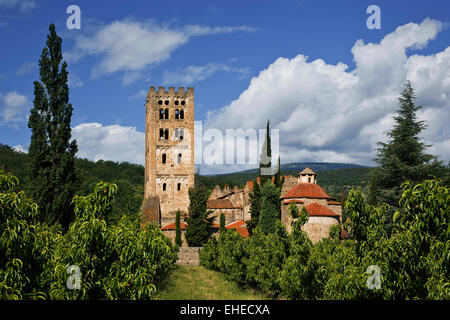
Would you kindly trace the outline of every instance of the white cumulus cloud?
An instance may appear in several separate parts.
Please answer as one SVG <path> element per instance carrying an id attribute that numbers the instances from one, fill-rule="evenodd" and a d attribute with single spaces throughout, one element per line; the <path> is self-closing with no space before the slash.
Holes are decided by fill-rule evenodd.
<path id="1" fill-rule="evenodd" d="M 188 85 L 197 82 L 202 81 L 210 77 L 214 74 L 218 72 L 233 72 L 238 73 L 241 77 L 245 77 L 249 72 L 249 68 L 241 68 L 231 67 L 225 64 L 219 63 L 211 63 L 201 66 L 187 66 L 186 68 L 177 70 L 174 72 L 165 71 L 163 74 L 163 85 L 178 84 Z"/>
<path id="2" fill-rule="evenodd" d="M 228 105 L 209 113 L 205 127 L 223 129 L 230 128 L 264 128 L 266 122 L 270 117 L 271 127 L 280 129 L 280 149 L 282 162 L 319 161 L 353 162 L 363 164 L 373 164 L 371 160 L 375 157 L 376 143 L 387 139 L 384 133 L 392 128 L 393 122 L 392 117 L 398 108 L 398 98 L 406 80 L 410 80 L 416 89 L 417 103 L 424 106 L 418 117 L 428 121 L 428 127 L 423 133 L 424 141 L 435 145 L 429 151 L 450 161 L 449 145 L 450 141 L 450 101 L 450 47 L 435 54 L 424 55 L 416 54 L 408 56 L 408 49 L 422 49 L 439 34 L 444 26 L 440 21 L 426 19 L 420 23 L 409 23 L 400 27 L 388 34 L 378 43 L 366 43 L 358 39 L 351 50 L 356 67 L 351 71 L 346 64 L 340 63 L 333 65 L 319 59 L 311 61 L 301 53 L 292 59 L 280 57 L 250 81 L 248 88 L 241 93 L 239 97 Z"/>
<path id="3" fill-rule="evenodd" d="M 125 161 L 144 165 L 145 151 L 145 134 L 136 130 L 136 127 L 116 125 L 103 125 L 99 123 L 82 123 L 72 128 L 72 136 L 77 142 L 79 150 L 76 157 L 85 158 L 95 161 L 101 160 L 108 160 L 120 162 Z"/>
<path id="4" fill-rule="evenodd" d="M 226 33 L 241 31 L 250 32 L 255 30 L 246 26 L 230 27 L 224 27 L 220 26 L 214 27 L 195 25 L 188 25 L 182 28 L 175 28 L 159 25 L 153 21 L 139 21 L 131 19 L 115 21 L 97 28 L 92 34 L 76 36 L 74 48 L 64 56 L 70 60 L 75 61 L 89 55 L 97 55 L 100 59 L 99 63 L 92 69 L 92 78 L 116 72 L 125 72 L 123 82 L 125 84 L 129 84 L 140 78 L 140 71 L 149 66 L 157 64 L 168 59 L 173 51 L 189 41 L 190 37 L 213 34 Z"/>
<path id="5" fill-rule="evenodd" d="M 30 103 L 26 96 L 19 93 L 15 91 L 12 91 L 5 94 L 0 93 L 0 124 L 19 122 L 22 122 L 26 120 L 27 107 L 31 107 Z"/>

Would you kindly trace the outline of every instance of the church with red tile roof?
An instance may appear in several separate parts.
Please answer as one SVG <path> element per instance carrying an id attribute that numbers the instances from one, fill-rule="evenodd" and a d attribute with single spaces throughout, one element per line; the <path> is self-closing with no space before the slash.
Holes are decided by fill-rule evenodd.
<path id="1" fill-rule="evenodd" d="M 318 242 L 321 238 L 328 237 L 331 226 L 336 225 L 340 225 L 342 221 L 342 204 L 331 197 L 317 183 L 316 173 L 307 166 L 297 177 L 291 175 L 285 176 L 280 198 L 282 211 L 281 218 L 282 222 L 290 232 L 293 219 L 290 214 L 288 208 L 292 202 L 298 207 L 299 211 L 305 206 L 309 216 L 309 220 L 302 228 L 313 242 Z M 218 186 L 214 188 L 207 203 L 207 207 L 215 213 L 216 217 L 217 223 L 221 213 L 224 213 L 227 226 L 239 225 L 239 233 L 243 236 L 248 236 L 247 230 L 242 231 L 245 227 L 245 222 L 251 218 L 250 213 L 250 206 L 249 195 L 253 189 L 254 181 L 248 181 L 243 189 L 236 186 L 232 189 L 227 185 L 222 189 Z M 259 177 L 257 181 L 259 184 Z"/>

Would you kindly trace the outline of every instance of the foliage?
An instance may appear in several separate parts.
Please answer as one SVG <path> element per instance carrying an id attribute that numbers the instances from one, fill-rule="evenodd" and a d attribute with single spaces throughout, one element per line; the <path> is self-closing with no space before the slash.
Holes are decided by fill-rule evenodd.
<path id="1" fill-rule="evenodd" d="M 275 186 L 271 181 L 266 181 L 268 182 L 264 183 L 261 189 L 261 197 L 262 195 L 261 204 L 261 210 L 259 224 L 261 231 L 267 234 L 275 232 L 277 220 L 278 222 L 281 214 L 279 205 L 280 201 L 280 195 L 281 189 Z"/>
<path id="2" fill-rule="evenodd" d="M 254 235 L 250 238 L 250 242 L 247 249 L 248 253 L 248 257 L 246 260 L 248 283 L 254 283 L 264 291 L 276 296 L 281 292 L 280 283 L 280 275 L 289 252 L 289 241 L 287 233 L 284 226 L 280 221 L 276 221 L 274 232 L 267 234 L 260 230 L 261 226 L 256 229 Z"/>
<path id="3" fill-rule="evenodd" d="M 52 23 L 49 28 L 50 33 L 47 37 L 46 46 L 43 50 L 39 62 L 41 82 L 34 81 L 34 106 L 29 117 L 28 125 L 32 132 L 29 150 L 30 166 L 30 180 L 33 182 L 30 187 L 32 197 L 39 206 L 40 220 L 49 224 L 60 223 L 66 230 L 73 219 L 73 209 L 71 201 L 75 193 L 78 181 L 75 173 L 74 164 L 75 155 L 77 151 L 77 145 L 75 140 L 71 141 L 71 128 L 70 123 L 73 110 L 72 106 L 69 102 L 69 96 L 67 64 L 62 58 L 61 44 L 63 40 L 55 33 L 55 27 Z"/>
<path id="4" fill-rule="evenodd" d="M 175 244 L 180 247 L 182 246 L 181 230 L 180 225 L 180 216 L 181 214 L 180 210 L 177 210 L 176 213 L 175 227 L 176 229 Z"/>
<path id="5" fill-rule="evenodd" d="M 292 202 L 289 204 L 288 211 L 291 216 L 293 220 L 294 219 L 298 218 L 299 214 L 299 210 L 295 202 Z"/>
<path id="6" fill-rule="evenodd" d="M 357 240 L 360 245 L 366 245 L 371 246 L 373 243 L 381 238 L 386 236 L 384 225 L 386 217 L 386 213 L 389 208 L 387 204 L 379 207 L 374 207 L 368 204 L 361 191 L 359 190 L 351 190 L 345 203 L 345 207 L 348 219 L 345 225 L 348 229 L 355 240 Z"/>
<path id="7" fill-rule="evenodd" d="M 157 285 L 168 269 L 176 261 L 177 253 L 169 239 L 154 225 L 141 226 L 140 221 L 124 215 L 116 225 L 108 226 L 104 219 L 111 211 L 117 188 L 115 184 L 99 182 L 93 192 L 87 196 L 76 196 L 73 200 L 76 218 L 65 235 L 55 227 L 49 227 L 39 221 L 38 214 L 38 206 L 25 196 L 23 191 L 16 193 L 14 189 L 19 179 L 0 170 L 0 299 L 149 299 L 155 295 Z M 77 266 L 81 272 L 80 289 L 68 289 L 72 274 L 68 273 L 70 266 Z"/>
<path id="8" fill-rule="evenodd" d="M 248 228 L 249 234 L 252 234 L 254 229 L 258 226 L 260 218 L 261 206 L 261 198 L 262 200 L 261 188 L 256 178 L 253 182 L 253 189 L 249 194 L 250 210 L 249 208 L 251 219 L 247 221 L 246 220 L 247 228 Z"/>
<path id="9" fill-rule="evenodd" d="M 450 242 L 448 221 L 450 217 L 449 190 L 438 181 L 432 180 L 415 185 L 408 183 L 404 184 L 400 203 L 401 207 L 395 216 L 397 225 L 391 234 L 387 234 L 383 226 L 389 206 L 383 205 L 375 207 L 367 203 L 360 190 L 351 190 L 345 204 L 350 219 L 346 226 L 353 236 L 352 240 L 338 240 L 339 227 L 331 231 L 333 237 L 323 239 L 313 245 L 301 228 L 309 220 L 303 209 L 298 218 L 294 221 L 291 234 L 287 235 L 278 221 L 275 233 L 264 234 L 258 226 L 251 238 L 240 238 L 237 233 L 223 237 L 218 241 L 210 240 L 201 255 L 201 264 L 221 272 L 241 285 L 257 288 L 274 295 L 279 294 L 289 299 L 425 299 L 450 299 Z M 379 286 L 370 286 L 376 278 Z"/>
<path id="10" fill-rule="evenodd" d="M 305 299 L 307 296 L 305 289 L 309 286 L 306 282 L 306 267 L 312 247 L 312 243 L 305 232 L 301 230 L 301 228 L 307 220 L 308 216 L 306 214 L 306 219 L 298 219 L 294 222 L 291 234 L 289 236 L 289 254 L 282 268 L 280 279 L 279 278 L 281 291 L 283 295 L 290 299 Z"/>
<path id="11" fill-rule="evenodd" d="M 100 160 L 96 162 L 75 158 L 75 168 L 76 174 L 80 179 L 80 184 L 76 190 L 76 194 L 83 196 L 88 195 L 93 189 L 98 181 L 109 181 L 118 185 L 116 200 L 113 204 L 113 208 L 110 214 L 106 219 L 108 225 L 117 223 L 124 214 L 132 216 L 134 218 L 138 216 L 142 203 L 144 192 L 144 167 L 140 165 L 132 164 L 126 162 L 118 163 L 111 161 L 106 161 Z M 0 164 L 7 170 L 19 178 L 19 182 L 15 187 L 15 191 L 23 190 L 28 195 L 32 186 L 27 171 L 30 162 L 28 154 L 16 151 L 8 146 L 0 144 Z"/>
<path id="12" fill-rule="evenodd" d="M 399 98 L 399 103 L 400 107 L 394 119 L 395 123 L 393 128 L 387 134 L 389 140 L 387 143 L 379 142 L 379 146 L 376 161 L 380 166 L 373 171 L 371 192 L 376 194 L 371 194 L 371 202 L 375 199 L 380 203 L 387 203 L 392 206 L 397 207 L 402 191 L 400 185 L 407 181 L 414 183 L 422 182 L 425 179 L 444 174 L 445 168 L 441 162 L 437 161 L 437 157 L 426 153 L 425 151 L 429 146 L 420 141 L 420 134 L 426 127 L 425 121 L 417 121 L 417 112 L 423 107 L 415 104 L 416 98 L 414 93 L 414 89 L 409 81 L 407 81 Z"/>
<path id="13" fill-rule="evenodd" d="M 332 239 L 340 239 L 341 226 L 339 225 L 332 225 L 329 230 L 329 237 Z"/>
<path id="14" fill-rule="evenodd" d="M 248 239 L 242 239 L 235 229 L 231 229 L 221 236 L 219 238 L 217 246 L 217 255 L 216 270 L 223 272 L 228 280 L 235 281 L 238 285 L 243 286 L 247 284 L 247 265 L 245 262 L 248 255 L 247 244 L 248 246 Z M 211 238 L 210 242 L 215 242 Z M 202 264 L 205 260 L 201 260 Z"/>
<path id="15" fill-rule="evenodd" d="M 52 254 L 52 249 L 62 236 L 55 228 L 52 229 L 39 223 L 38 206 L 25 196 L 23 191 L 17 193 L 13 191 L 18 179 L 14 176 L 0 169 L 0 295 L 0 299 L 41 299 L 46 298 L 50 282 L 47 277 L 47 273 L 50 268 L 50 262 Z"/>
<path id="16" fill-rule="evenodd" d="M 210 222 L 212 221 L 214 217 L 210 217 L 212 211 L 207 208 L 206 203 L 208 199 L 209 194 L 202 185 L 196 188 L 190 188 L 188 192 L 190 200 L 189 209 L 189 216 L 186 220 L 187 225 L 185 235 L 186 240 L 189 246 L 194 247 L 201 247 L 205 243 L 206 243 L 209 237 L 209 230 L 208 230 Z"/>
<path id="17" fill-rule="evenodd" d="M 221 212 L 220 217 L 219 233 L 222 235 L 226 230 L 225 225 L 225 216 L 223 212 Z"/>
<path id="18" fill-rule="evenodd" d="M 270 181 L 272 177 L 271 161 L 272 153 L 271 149 L 270 126 L 270 121 L 268 118 L 266 126 L 266 134 L 264 142 L 262 146 L 260 157 L 260 162 L 258 172 L 258 176 L 260 179 L 261 186 L 267 181 Z"/>

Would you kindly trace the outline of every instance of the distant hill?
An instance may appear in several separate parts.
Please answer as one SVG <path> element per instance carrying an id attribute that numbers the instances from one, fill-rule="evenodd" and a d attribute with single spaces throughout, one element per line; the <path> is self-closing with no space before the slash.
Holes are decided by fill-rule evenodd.
<path id="1" fill-rule="evenodd" d="M 360 188 L 366 193 L 369 181 L 371 168 L 355 164 L 318 162 L 304 162 L 302 163 L 293 163 L 280 165 L 283 175 L 292 175 L 297 176 L 299 172 L 308 166 L 317 173 L 318 183 L 326 190 L 329 195 L 339 199 L 341 196 L 342 186 L 346 195 L 351 188 Z M 198 176 L 197 178 L 206 188 L 211 190 L 216 185 L 223 187 L 226 183 L 230 186 L 236 185 L 242 188 L 247 181 L 254 180 L 257 176 L 257 169 L 252 169 L 225 174 Z"/>
<path id="2" fill-rule="evenodd" d="M 100 181 L 112 182 L 118 184 L 118 192 L 116 200 L 113 206 L 113 215 L 109 217 L 109 221 L 114 221 L 123 214 L 133 214 L 138 212 L 142 203 L 144 191 L 144 176 L 145 170 L 143 166 L 124 162 L 120 163 L 100 160 L 96 162 L 85 159 L 75 158 L 75 169 L 80 180 L 79 186 L 76 195 L 84 196 L 92 192 L 96 184 Z M 27 171 L 29 164 L 29 159 L 28 154 L 16 151 L 12 148 L 6 145 L 0 144 L 0 167 L 13 174 L 19 178 L 19 185 L 16 187 L 17 191 L 24 190 L 29 197 L 29 191 L 30 181 Z"/>
<path id="3" fill-rule="evenodd" d="M 124 162 L 120 163 L 100 160 L 96 162 L 77 158 L 75 162 L 76 169 L 80 178 L 80 184 L 77 195 L 86 195 L 91 192 L 96 183 L 102 180 L 118 184 L 119 191 L 114 210 L 116 216 L 123 212 L 139 210 L 143 196 L 145 170 L 143 166 Z M 369 180 L 369 175 L 371 168 L 354 164 L 338 163 L 303 162 L 303 163 L 282 164 L 282 173 L 286 175 L 296 175 L 307 166 L 317 172 L 318 182 L 327 192 L 331 196 L 340 200 L 342 187 L 344 187 L 346 195 L 351 188 L 360 187 L 366 193 Z M 28 157 L 26 153 L 19 152 L 6 145 L 0 144 L 0 168 L 4 168 L 18 177 L 21 182 L 17 189 L 27 191 L 30 182 L 27 176 Z M 243 187 L 247 181 L 256 179 L 258 169 L 252 169 L 232 173 L 213 175 L 197 175 L 196 180 L 202 183 L 210 191 L 216 185 L 222 186 L 226 185 Z"/>

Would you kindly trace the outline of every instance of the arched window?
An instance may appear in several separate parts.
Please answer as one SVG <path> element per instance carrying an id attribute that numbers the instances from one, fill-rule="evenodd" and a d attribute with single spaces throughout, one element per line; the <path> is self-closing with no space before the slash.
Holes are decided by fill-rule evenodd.
<path id="1" fill-rule="evenodd" d="M 178 105 L 179 103 L 179 101 L 177 99 L 175 102 L 175 105 Z"/>
<path id="2" fill-rule="evenodd" d="M 174 140 L 177 141 L 179 137 L 179 130 L 177 127 L 174 132 Z"/>
<path id="3" fill-rule="evenodd" d="M 167 160 L 167 156 L 164 152 L 164 154 L 162 154 L 162 163 L 165 164 Z"/>
<path id="4" fill-rule="evenodd" d="M 176 109 L 175 112 L 175 119 L 180 119 L 180 113 L 178 109 Z"/>
<path id="5" fill-rule="evenodd" d="M 180 130 L 179 139 L 182 140 L 183 140 L 184 136 L 184 130 L 182 127 Z"/>
<path id="6" fill-rule="evenodd" d="M 181 189 L 181 183 L 178 183 L 177 186 L 177 191 L 180 191 Z"/>
<path id="7" fill-rule="evenodd" d="M 163 140 L 164 138 L 164 129 L 160 128 L 159 132 L 160 140 Z"/>
<path id="8" fill-rule="evenodd" d="M 161 107 L 161 109 L 159 109 L 159 119 L 163 119 L 164 117 L 164 111 Z"/>
<path id="9" fill-rule="evenodd" d="M 164 112 L 164 119 L 169 119 L 169 109 L 166 108 Z"/>
<path id="10" fill-rule="evenodd" d="M 163 183 L 162 188 L 163 191 L 166 191 L 166 187 L 167 187 L 166 183 Z"/>
<path id="11" fill-rule="evenodd" d="M 177 163 L 180 164 L 181 164 L 181 161 L 182 155 L 180 152 L 177 157 Z"/>
<path id="12" fill-rule="evenodd" d="M 180 119 L 184 119 L 184 111 L 182 108 L 180 111 Z"/>
<path id="13" fill-rule="evenodd" d="M 167 140 L 169 139 L 169 130 L 167 129 L 165 129 L 164 134 L 164 139 Z"/>

